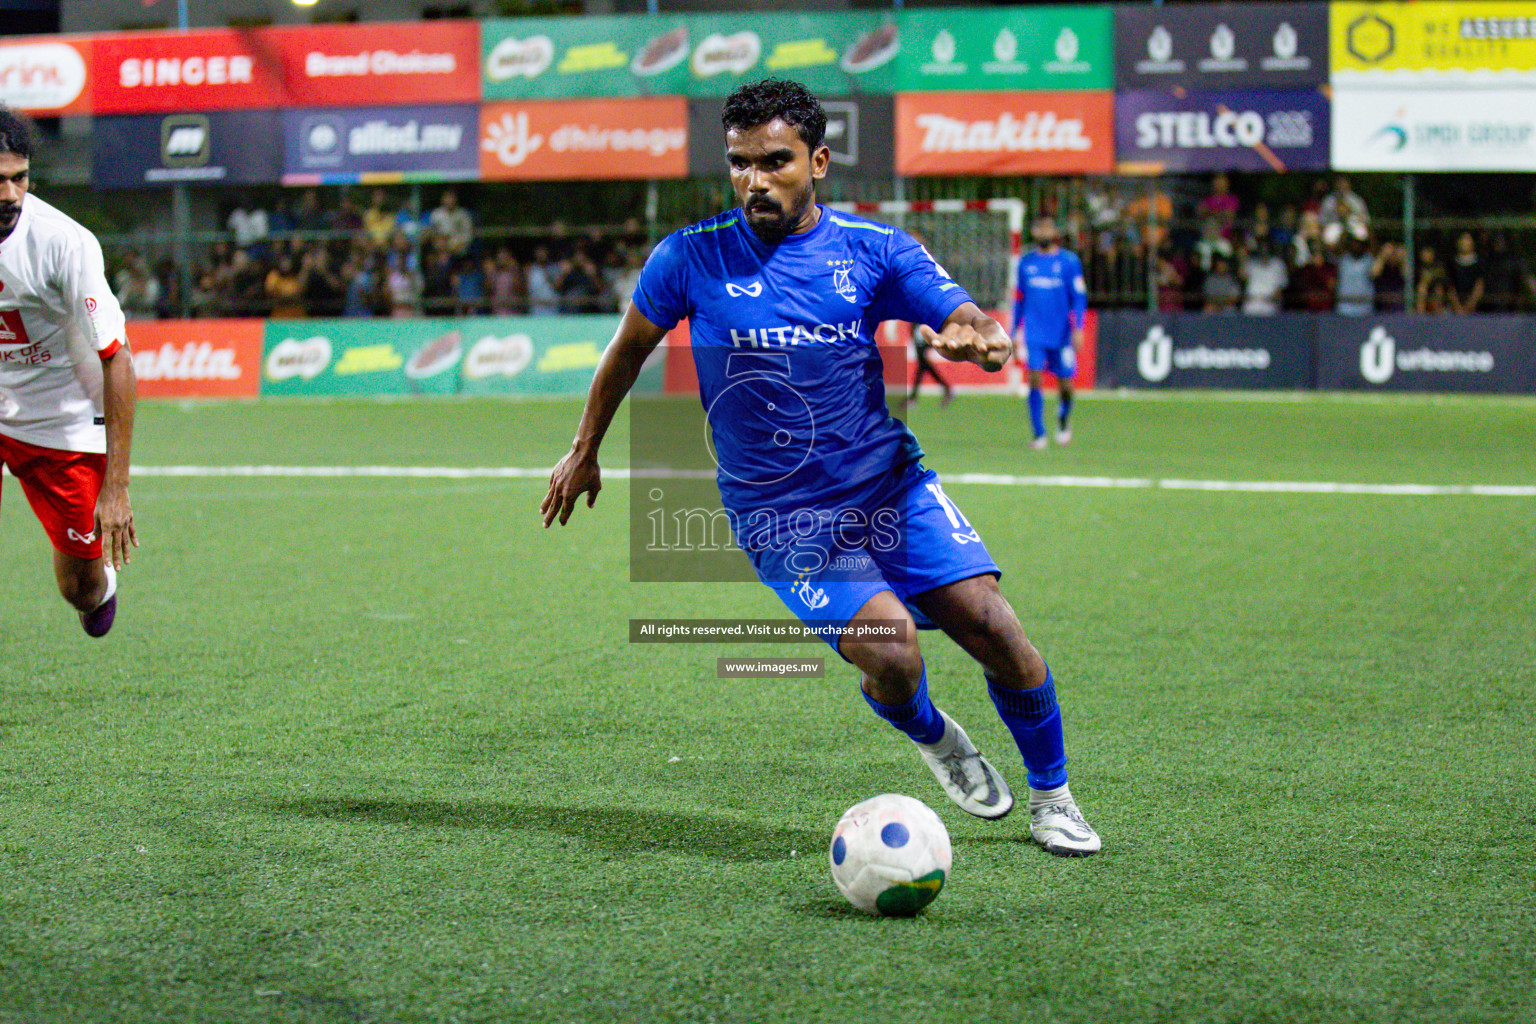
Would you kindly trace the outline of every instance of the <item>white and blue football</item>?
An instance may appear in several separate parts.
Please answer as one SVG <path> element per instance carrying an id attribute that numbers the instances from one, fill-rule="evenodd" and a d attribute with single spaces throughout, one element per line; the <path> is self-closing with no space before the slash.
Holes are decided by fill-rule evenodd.
<path id="1" fill-rule="evenodd" d="M 857 909 L 873 915 L 913 917 L 937 897 L 952 868 L 952 849 L 946 827 L 936 813 L 920 800 L 900 794 L 883 794 L 854 805 L 843 814 L 834 831 L 829 854 L 832 877 L 840 892 Z"/>

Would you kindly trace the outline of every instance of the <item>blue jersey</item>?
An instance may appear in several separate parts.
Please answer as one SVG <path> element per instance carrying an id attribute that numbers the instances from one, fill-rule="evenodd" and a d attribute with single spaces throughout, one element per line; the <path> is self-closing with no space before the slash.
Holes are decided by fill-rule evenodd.
<path id="1" fill-rule="evenodd" d="M 1057 349 L 1070 345 L 1071 330 L 1083 327 L 1087 303 L 1086 288 L 1081 261 L 1074 253 L 1059 247 L 1055 253 L 1045 254 L 1036 249 L 1023 256 L 1019 262 L 1014 305 L 1014 330 L 1017 337 L 1022 325 L 1024 343 L 1030 350 Z"/>
<path id="2" fill-rule="evenodd" d="M 756 237 L 738 210 L 722 213 L 669 236 L 656 247 L 643 267 L 633 300 L 638 311 L 659 328 L 669 329 L 686 317 L 690 322 L 692 350 L 719 466 L 717 477 L 725 507 L 740 512 L 755 508 L 824 508 L 856 499 L 859 486 L 897 471 L 923 454 L 913 434 L 887 409 L 882 362 L 874 334 L 882 321 L 895 319 L 938 326 L 970 296 L 946 274 L 922 246 L 898 229 L 822 208 L 814 229 L 769 246 Z"/>

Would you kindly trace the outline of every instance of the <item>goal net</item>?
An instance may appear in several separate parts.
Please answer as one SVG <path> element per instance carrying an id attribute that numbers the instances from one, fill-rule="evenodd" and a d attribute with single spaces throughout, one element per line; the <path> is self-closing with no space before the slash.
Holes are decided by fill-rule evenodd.
<path id="1" fill-rule="evenodd" d="M 985 309 L 1004 313 L 1005 318 L 1011 309 L 1017 263 L 1021 253 L 1026 204 L 1019 198 L 982 200 L 889 201 L 827 204 L 831 209 L 855 213 L 872 220 L 894 225 L 918 236 L 941 266 Z"/>

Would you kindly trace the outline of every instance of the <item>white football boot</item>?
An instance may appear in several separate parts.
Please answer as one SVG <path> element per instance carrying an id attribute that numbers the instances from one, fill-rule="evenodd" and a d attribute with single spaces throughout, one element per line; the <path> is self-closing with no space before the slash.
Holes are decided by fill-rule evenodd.
<path id="1" fill-rule="evenodd" d="M 1030 791 L 1031 838 L 1048 852 L 1060 856 L 1088 856 L 1100 851 L 1102 847 L 1101 838 L 1087 821 L 1065 785 L 1064 785 L 1053 791 Z"/>
<path id="2" fill-rule="evenodd" d="M 930 769 L 951 800 L 968 813 L 986 819 L 1000 819 L 1014 807 L 1014 797 L 1007 783 L 997 771 L 980 753 L 963 729 L 943 711 L 938 710 L 946 728 L 941 738 L 934 744 L 915 744 Z"/>
<path id="3" fill-rule="evenodd" d="M 1072 438 L 1072 433 L 1070 428 L 1062 427 L 1057 430 L 1056 436 L 1056 440 L 1059 445 L 1066 445 L 1070 443 Z"/>
<path id="4" fill-rule="evenodd" d="M 1031 450 L 1038 451 L 1043 451 L 1047 449 L 1048 445 L 1048 441 L 1046 435 L 1041 435 L 1032 439 L 1029 446 Z"/>

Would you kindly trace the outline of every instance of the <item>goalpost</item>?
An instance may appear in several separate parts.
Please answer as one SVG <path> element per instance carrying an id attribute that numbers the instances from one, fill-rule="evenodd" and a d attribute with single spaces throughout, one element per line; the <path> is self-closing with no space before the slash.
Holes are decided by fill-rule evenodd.
<path id="1" fill-rule="evenodd" d="M 996 313 L 1006 328 L 1010 326 L 1018 264 L 1023 252 L 1026 206 L 1021 198 L 997 198 L 985 200 L 961 200 L 838 202 L 825 204 L 832 210 L 848 212 L 893 225 L 920 236 L 935 259 L 987 311 Z M 1013 390 L 1018 384 L 1018 369 L 1012 360 L 1005 375 L 981 377 L 953 364 L 960 379 L 955 382 L 964 390 Z M 892 332 L 888 323 L 882 331 L 887 343 L 901 343 Z"/>

